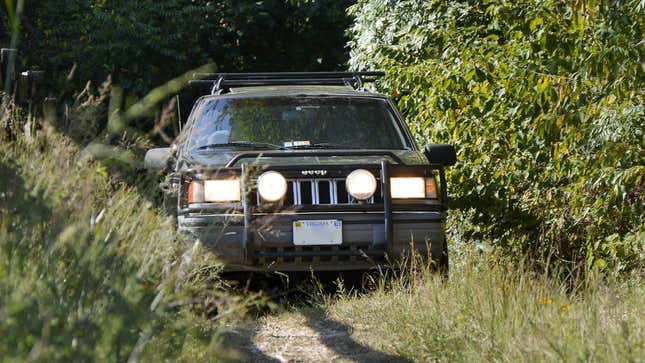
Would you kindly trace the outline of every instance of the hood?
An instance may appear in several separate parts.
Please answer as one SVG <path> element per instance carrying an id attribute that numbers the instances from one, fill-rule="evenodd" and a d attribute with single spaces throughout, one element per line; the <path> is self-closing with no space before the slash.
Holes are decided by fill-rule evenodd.
<path id="1" fill-rule="evenodd" d="M 249 163 L 269 165 L 334 165 L 365 164 L 379 164 L 384 159 L 394 164 L 411 165 L 427 165 L 428 161 L 423 152 L 407 150 L 359 150 L 351 149 L 347 150 L 335 149 L 310 149 L 304 150 L 256 151 L 226 151 L 220 150 L 216 152 L 193 151 L 180 159 L 180 169 L 190 169 L 197 168 L 212 169 L 224 167 L 235 157 L 241 156 L 231 167 L 238 167 L 243 163 Z M 351 155 L 354 153 L 359 155 Z"/>

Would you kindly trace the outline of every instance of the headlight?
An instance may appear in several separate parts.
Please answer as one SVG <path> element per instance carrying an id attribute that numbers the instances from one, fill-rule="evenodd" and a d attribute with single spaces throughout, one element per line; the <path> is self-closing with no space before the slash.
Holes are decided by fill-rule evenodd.
<path id="1" fill-rule="evenodd" d="M 366 170 L 362 169 L 358 169 L 351 172 L 348 176 L 346 180 L 346 187 L 349 194 L 356 199 L 360 200 L 364 200 L 368 199 L 375 193 L 377 186 L 376 180 L 373 174 Z"/>
<path id="2" fill-rule="evenodd" d="M 285 178 L 279 173 L 274 171 L 268 171 L 260 175 L 257 183 L 258 187 L 258 191 L 263 200 L 270 202 L 274 202 L 278 201 L 283 198 L 286 193 L 287 189 L 287 182 Z"/>
<path id="3" fill-rule="evenodd" d="M 239 201 L 241 200 L 240 181 L 239 179 L 227 179 L 223 180 L 206 180 L 204 184 L 204 198 L 206 202 L 218 202 Z"/>
<path id="4" fill-rule="evenodd" d="M 189 203 L 218 202 L 236 202 L 241 200 L 241 190 L 239 177 L 234 179 L 207 180 L 203 181 L 192 181 L 189 186 L 188 197 Z"/>
<path id="5" fill-rule="evenodd" d="M 391 197 L 397 199 L 410 199 L 437 198 L 435 179 L 434 178 L 412 177 L 392 177 L 390 180 Z"/>

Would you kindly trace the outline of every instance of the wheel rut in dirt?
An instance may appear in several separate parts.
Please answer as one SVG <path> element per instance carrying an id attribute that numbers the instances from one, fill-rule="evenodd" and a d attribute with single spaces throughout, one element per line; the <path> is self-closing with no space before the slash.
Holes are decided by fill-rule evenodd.
<path id="1" fill-rule="evenodd" d="M 225 337 L 232 346 L 242 352 L 242 361 L 270 362 L 409 362 L 409 360 L 387 352 L 380 347 L 373 347 L 366 343 L 369 339 L 363 339 L 372 333 L 369 325 L 354 323 L 349 324 L 336 320 L 329 316 L 323 308 L 309 300 L 313 294 L 334 294 L 338 281 L 325 275 L 323 279 L 307 280 L 300 277 L 288 282 L 283 280 L 276 285 L 276 279 L 255 281 L 251 283 L 245 282 L 245 288 L 256 289 L 261 285 L 265 290 L 272 286 L 269 293 L 279 310 L 284 309 L 281 313 L 266 314 L 253 323 L 230 330 Z M 349 287 L 364 292 L 368 289 L 362 284 L 354 282 L 361 279 L 353 277 L 354 283 Z"/>

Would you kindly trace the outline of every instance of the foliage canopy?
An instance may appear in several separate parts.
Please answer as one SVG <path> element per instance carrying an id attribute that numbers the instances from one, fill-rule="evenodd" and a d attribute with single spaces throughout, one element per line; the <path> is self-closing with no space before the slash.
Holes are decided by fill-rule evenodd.
<path id="1" fill-rule="evenodd" d="M 141 94 L 175 76 L 208 63 L 215 63 L 220 71 L 246 71 L 333 70 L 343 67 L 347 59 L 344 33 L 351 21 L 344 11 L 350 4 L 349 0 L 337 1 L 275 0 L 253 1 L 215 0 L 209 1 L 177 0 L 106 1 L 100 0 L 58 1 L 46 0 L 27 2 L 21 20 L 19 47 L 26 63 L 32 66 L 39 66 L 62 80 L 75 63 L 77 67 L 75 80 L 102 82 L 110 73 L 114 80 L 128 91 Z M 10 35 L 8 31 L 0 33 L 0 42 L 7 44 Z M 1 14 L 3 23 L 7 23 L 6 14 Z"/>

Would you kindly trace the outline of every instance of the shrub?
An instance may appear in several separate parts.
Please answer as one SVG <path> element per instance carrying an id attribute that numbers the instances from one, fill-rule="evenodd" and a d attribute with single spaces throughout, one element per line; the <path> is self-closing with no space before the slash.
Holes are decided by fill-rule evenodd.
<path id="1" fill-rule="evenodd" d="M 356 20 L 351 30 L 351 66 L 355 69 L 385 69 L 389 76 L 378 88 L 394 96 L 421 145 L 429 141 L 454 143 L 458 147 L 459 163 L 448 172 L 453 209 L 450 228 L 455 241 L 496 245 L 513 256 L 528 254 L 545 264 L 548 259 L 573 265 L 586 260 L 588 265 L 620 272 L 643 266 L 645 256 L 643 238 L 644 229 L 645 123 L 643 60 L 643 7 L 640 1 L 612 2 L 548 0 L 496 1 L 476 2 L 472 1 L 362 0 L 349 10 Z"/>

